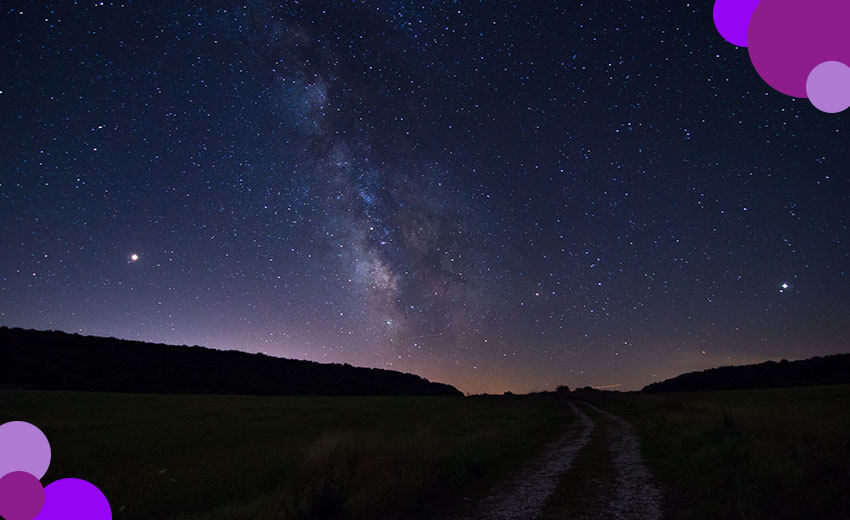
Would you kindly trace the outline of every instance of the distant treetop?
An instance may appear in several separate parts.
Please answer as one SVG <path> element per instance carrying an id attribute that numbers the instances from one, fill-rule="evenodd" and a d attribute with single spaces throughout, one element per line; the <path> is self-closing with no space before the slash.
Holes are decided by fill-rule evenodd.
<path id="1" fill-rule="evenodd" d="M 342 395 L 464 395 L 451 385 L 429 381 L 416 375 L 380 369 L 279 358 L 236 351 L 225 351 L 199 347 L 177 346 L 72 334 L 56 331 L 39 331 L 0 327 L 0 387 L 42 389 L 157 393 L 288 394 Z"/>
<path id="2" fill-rule="evenodd" d="M 784 359 L 780 362 L 768 361 L 758 364 L 739 366 L 728 366 L 688 373 L 660 382 L 653 383 L 643 388 L 642 392 L 664 392 L 769 388 L 840 384 L 850 383 L 850 354 L 839 354 L 790 362 Z"/>

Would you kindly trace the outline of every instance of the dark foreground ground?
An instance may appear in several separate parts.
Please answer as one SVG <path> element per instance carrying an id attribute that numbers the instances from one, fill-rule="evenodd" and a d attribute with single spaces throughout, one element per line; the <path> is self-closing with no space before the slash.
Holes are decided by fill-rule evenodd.
<path id="1" fill-rule="evenodd" d="M 630 395 L 619 399 L 602 396 L 594 403 L 632 422 L 641 438 L 644 458 L 665 489 L 665 517 L 691 519 L 791 520 L 796 519 L 850 519 L 850 385 L 777 389 Z"/>
<path id="2" fill-rule="evenodd" d="M 98 485 L 110 500 L 116 519 L 157 519 L 454 518 L 471 514 L 480 500 L 579 422 L 567 399 L 555 396 L 453 398 L 449 397 L 308 397 L 145 395 L 0 390 L 0 422 L 23 420 L 39 425 L 51 441 L 53 460 L 43 483 L 66 477 L 81 477 Z M 850 385 L 791 389 L 644 395 L 572 394 L 581 409 L 597 422 L 592 438 L 581 448 L 544 510 L 544 518 L 601 518 L 599 512 L 617 491 L 613 436 L 623 428 L 606 411 L 630 422 L 640 440 L 643 457 L 661 493 L 664 518 L 713 519 L 847 518 L 850 489 Z"/>
<path id="3" fill-rule="evenodd" d="M 0 390 L 0 422 L 23 419 L 40 427 L 49 438 L 54 456 L 43 483 L 66 477 L 85 478 L 101 488 L 110 501 L 116 519 L 194 519 L 419 518 L 439 518 L 483 492 L 488 484 L 506 475 L 541 450 L 545 442 L 559 435 L 572 418 L 568 405 L 544 398 L 380 397 L 309 397 L 153 395 Z"/>

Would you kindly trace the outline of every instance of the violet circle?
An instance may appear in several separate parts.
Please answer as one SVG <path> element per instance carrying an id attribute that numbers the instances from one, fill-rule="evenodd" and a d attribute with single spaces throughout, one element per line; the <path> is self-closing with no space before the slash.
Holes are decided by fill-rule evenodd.
<path id="1" fill-rule="evenodd" d="M 66 478 L 54 482 L 45 487 L 45 500 L 43 509 L 35 520 L 112 520 L 111 508 L 105 496 L 96 486 L 82 479 Z"/>
<path id="2" fill-rule="evenodd" d="M 0 478 L 0 516 L 6 520 L 33 520 L 42 509 L 45 501 L 45 492 L 38 478 L 29 473 L 21 471 L 14 471 Z"/>
<path id="3" fill-rule="evenodd" d="M 23 471 L 31 474 L 37 479 L 41 479 L 48 469 L 51 458 L 51 451 L 48 439 L 40 429 L 30 423 L 22 421 L 12 421 L 0 425 L 0 477 L 15 471 Z"/>
<path id="4" fill-rule="evenodd" d="M 722 37 L 730 43 L 740 47 L 747 47 L 747 34 L 750 21 L 756 8 L 761 0 L 716 0 L 713 9 L 713 17 L 715 26 Z"/>
<path id="5" fill-rule="evenodd" d="M 808 77 L 806 87 L 809 99 L 816 108 L 827 113 L 839 113 L 850 107 L 850 67 L 843 63 L 834 61 L 828 61 L 820 64 L 812 70 Z"/>
<path id="6" fill-rule="evenodd" d="M 757 72 L 771 87 L 786 95 L 802 98 L 807 97 L 806 86 L 808 76 L 815 67 L 824 62 L 831 61 L 850 63 L 850 32 L 847 27 L 850 16 L 850 2 L 843 0 L 763 0 L 755 9 L 748 30 L 747 40 L 750 58 Z"/>

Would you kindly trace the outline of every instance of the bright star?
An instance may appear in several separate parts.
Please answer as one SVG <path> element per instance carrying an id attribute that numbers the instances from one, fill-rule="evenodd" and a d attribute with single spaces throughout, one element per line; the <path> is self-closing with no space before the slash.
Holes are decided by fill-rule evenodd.
<path id="1" fill-rule="evenodd" d="M 139 255 L 135 253 L 134 253 L 130 255 L 130 258 L 131 262 L 135 262 L 139 260 Z"/>

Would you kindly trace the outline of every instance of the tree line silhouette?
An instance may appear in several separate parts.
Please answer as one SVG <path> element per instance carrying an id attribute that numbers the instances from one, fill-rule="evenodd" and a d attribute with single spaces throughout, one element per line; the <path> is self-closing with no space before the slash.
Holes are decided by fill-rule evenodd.
<path id="1" fill-rule="evenodd" d="M 453 386 L 429 381 L 416 375 L 381 369 L 354 367 L 347 364 L 325 364 L 309 361 L 287 359 L 230 350 L 225 351 L 196 346 L 177 346 L 65 333 L 60 331 L 39 331 L 0 327 L 0 387 L 12 388 L 157 393 L 328 395 L 464 395 Z"/>
<path id="2" fill-rule="evenodd" d="M 749 389 L 839 384 L 850 384 L 850 354 L 838 354 L 822 357 L 814 357 L 806 360 L 792 361 L 783 360 L 779 362 L 769 361 L 758 364 L 739 366 L 727 366 L 683 374 L 667 380 L 650 384 L 643 388 L 642 392 L 674 392 L 683 391 Z"/>

